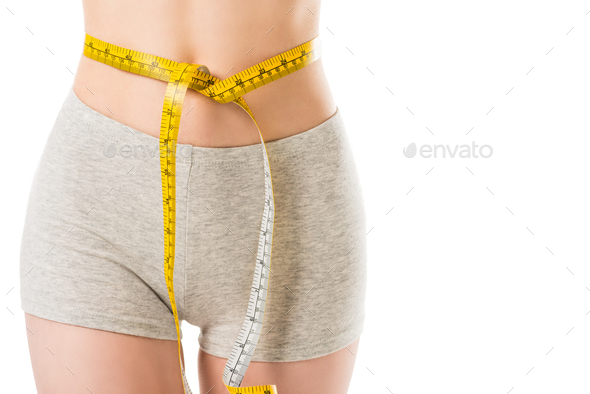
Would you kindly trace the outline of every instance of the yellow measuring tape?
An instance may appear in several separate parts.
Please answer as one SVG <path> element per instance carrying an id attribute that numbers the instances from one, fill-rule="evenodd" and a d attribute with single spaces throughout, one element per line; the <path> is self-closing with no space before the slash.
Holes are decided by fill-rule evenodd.
<path id="1" fill-rule="evenodd" d="M 173 277 L 175 252 L 176 186 L 175 169 L 176 144 L 186 89 L 191 88 L 220 103 L 234 102 L 246 111 L 256 124 L 263 146 L 265 181 L 265 202 L 252 288 L 245 319 L 223 372 L 223 381 L 230 393 L 277 394 L 275 385 L 240 387 L 258 341 L 261 332 L 268 291 L 272 244 L 272 234 L 274 219 L 274 203 L 270 167 L 263 137 L 252 113 L 241 96 L 255 89 L 298 70 L 318 59 L 321 55 L 321 43 L 319 35 L 305 43 L 264 61 L 224 80 L 220 80 L 211 75 L 207 67 L 203 65 L 177 62 L 153 55 L 120 47 L 95 38 L 86 33 L 84 49 L 84 56 L 119 69 L 168 82 L 162 113 L 160 133 L 160 161 L 161 167 L 165 249 L 164 268 L 166 282 L 177 331 L 179 358 L 185 394 L 190 394 L 181 357 L 181 344 L 178 318 L 174 294 Z"/>

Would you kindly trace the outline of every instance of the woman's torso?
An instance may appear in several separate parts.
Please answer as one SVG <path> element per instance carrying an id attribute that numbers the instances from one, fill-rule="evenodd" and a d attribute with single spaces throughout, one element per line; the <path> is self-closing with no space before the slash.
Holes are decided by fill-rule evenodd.
<path id="1" fill-rule="evenodd" d="M 83 0 L 85 25 L 85 32 L 96 38 L 112 44 L 181 62 L 204 64 L 216 78 L 223 80 L 260 62 L 306 42 L 320 34 L 319 24 L 320 0 L 283 2 L 269 0 L 241 2 L 233 0 L 150 1 L 134 2 Z M 320 58 L 299 70 L 242 96 L 255 116 L 265 142 L 287 137 L 319 125 L 335 113 L 336 106 L 325 75 Z M 162 81 L 120 70 L 91 59 L 82 54 L 72 88 L 80 100 L 93 109 L 126 125 L 159 138 L 162 109 L 167 83 Z M 232 147 L 261 143 L 258 131 L 250 116 L 235 103 L 222 104 L 188 88 L 184 102 L 177 143 L 206 147 Z"/>

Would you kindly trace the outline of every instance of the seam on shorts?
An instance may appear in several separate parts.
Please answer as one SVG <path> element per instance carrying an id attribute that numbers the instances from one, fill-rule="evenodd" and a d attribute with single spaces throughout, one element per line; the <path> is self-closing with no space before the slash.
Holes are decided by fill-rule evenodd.
<path id="1" fill-rule="evenodd" d="M 60 115 L 66 118 L 71 121 L 78 122 L 91 129 L 92 132 L 97 133 L 108 139 L 112 141 L 118 142 L 122 141 L 118 139 L 105 133 L 100 129 L 85 120 L 78 118 L 66 111 L 64 112 L 62 111 Z M 109 118 L 110 119 L 114 120 L 115 119 Z M 105 116 L 106 118 L 106 115 L 102 115 Z"/>
<path id="2" fill-rule="evenodd" d="M 334 142 L 339 137 L 333 137 L 319 145 L 315 145 L 309 148 L 304 149 L 293 153 L 281 155 L 272 155 L 272 161 L 278 161 L 289 158 L 300 156 L 311 151 L 316 150 L 320 148 L 324 148 Z M 223 168 L 232 168 L 250 166 L 257 163 L 252 162 L 248 163 L 244 163 L 239 165 L 221 164 L 216 165 L 217 161 L 194 161 L 192 164 L 202 167 Z M 231 162 L 231 160 L 227 162 Z"/>
<path id="3" fill-rule="evenodd" d="M 342 330 L 340 334 L 336 336 L 330 337 L 326 340 L 320 340 L 312 343 L 308 343 L 304 346 L 296 347 L 268 347 L 256 346 L 256 349 L 265 350 L 296 350 L 312 348 L 322 344 L 331 343 L 337 341 L 343 337 L 350 334 L 351 329 L 358 330 L 359 325 L 351 324 L 347 328 Z M 209 340 L 204 341 L 208 343 L 218 347 L 222 347 L 226 346 L 217 342 Z M 360 329 L 361 335 L 364 330 L 364 323 L 360 323 L 363 327 Z"/>
<path id="4" fill-rule="evenodd" d="M 310 151 L 312 151 L 320 148 L 324 148 L 330 144 L 331 144 L 339 139 L 339 137 L 334 135 L 332 135 L 332 136 L 321 144 L 312 146 L 313 147 L 303 149 L 299 151 L 288 154 L 278 155 L 272 156 L 273 161 L 274 160 L 280 160 L 288 158 L 296 157 L 304 154 Z"/>
<path id="5" fill-rule="evenodd" d="M 122 142 L 122 140 L 106 133 L 92 124 L 80 119 L 71 118 L 69 119 L 74 119 L 90 129 L 93 132 L 100 135 L 105 138 L 112 141 L 117 142 Z M 179 161 L 187 163 L 188 163 L 192 162 L 190 158 L 178 157 L 178 155 L 177 155 L 176 159 L 177 163 Z M 66 115 L 67 118 L 70 115 Z"/>
<path id="6" fill-rule="evenodd" d="M 187 282 L 188 260 L 188 244 L 189 214 L 189 188 L 191 175 L 193 167 L 192 161 L 189 166 L 186 186 L 187 192 L 185 200 L 186 200 L 185 214 L 186 218 L 185 233 L 185 250 L 184 273 L 184 286 L 183 295 L 184 293 L 183 306 L 184 320 L 186 320 L 187 311 L 186 307 L 187 291 Z"/>
<path id="7" fill-rule="evenodd" d="M 288 154 L 272 155 L 272 160 L 281 160 L 298 156 L 303 154 L 320 148 L 324 148 L 328 145 L 340 139 L 338 135 L 334 133 L 334 129 L 332 125 L 328 125 L 331 131 L 330 136 L 323 143 L 304 148 Z M 193 161 L 190 158 L 176 157 L 176 161 L 181 161 L 187 163 L 196 164 L 204 167 L 227 168 L 242 167 L 252 165 L 252 162 L 243 162 L 242 164 L 230 165 L 236 161 L 232 160 L 225 161 L 229 164 L 219 164 L 215 165 L 218 161 L 203 161 L 197 160 Z M 74 120 L 81 123 L 85 126 L 89 128 L 95 133 L 100 135 L 107 139 L 116 142 L 122 142 L 121 140 L 106 133 L 85 120 L 78 119 L 69 115 L 66 112 L 64 116 L 71 120 Z"/>
<path id="8" fill-rule="evenodd" d="M 68 311 L 74 311 L 85 315 L 90 316 L 116 321 L 129 322 L 140 325 L 145 327 L 156 328 L 160 330 L 165 330 L 168 328 L 163 326 L 147 323 L 134 319 L 123 319 L 109 314 L 105 314 L 97 312 L 93 312 L 89 310 L 83 308 L 73 307 L 57 304 L 51 305 L 29 299 L 30 298 L 21 298 L 28 303 L 41 306 L 47 310 L 56 309 Z"/>

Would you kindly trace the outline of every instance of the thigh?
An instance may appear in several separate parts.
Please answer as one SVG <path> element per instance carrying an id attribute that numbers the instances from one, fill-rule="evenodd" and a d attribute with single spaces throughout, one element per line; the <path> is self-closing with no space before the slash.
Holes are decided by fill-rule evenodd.
<path id="1" fill-rule="evenodd" d="M 158 394 L 162 393 L 183 394 L 183 389 L 178 354 L 178 341 L 148 338 L 93 329 L 50 321 L 25 313 L 29 350 L 38 394 L 100 393 L 119 394 L 127 393 Z"/>
<path id="2" fill-rule="evenodd" d="M 272 384 L 276 386 L 278 394 L 321 394 L 325 393 L 338 394 L 347 394 L 356 358 L 360 337 L 344 348 L 327 355 L 307 360 L 291 362 L 251 362 L 242 383 L 242 387 Z M 227 390 L 222 379 L 223 372 L 227 359 L 214 356 L 199 349 L 199 378 L 200 392 L 204 394 L 226 394 Z"/>

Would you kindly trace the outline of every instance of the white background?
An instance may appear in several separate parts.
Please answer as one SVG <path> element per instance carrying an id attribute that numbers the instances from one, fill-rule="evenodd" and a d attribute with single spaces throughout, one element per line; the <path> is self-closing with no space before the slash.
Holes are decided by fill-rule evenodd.
<path id="1" fill-rule="evenodd" d="M 476 393 L 481 394 L 590 393 L 590 251 L 589 167 L 590 97 L 590 1 L 435 1 L 389 2 L 370 0 L 360 2 L 324 0 L 320 19 L 324 65 L 336 100 L 344 116 L 366 199 L 369 276 L 366 306 L 367 316 L 349 393 Z M 4 308 L 0 312 L 0 393 L 35 393 L 19 293 L 19 247 L 30 183 L 46 139 L 74 76 L 83 44 L 82 2 L 4 1 L 0 16 L 2 95 L 2 222 L 0 239 L 3 255 L 0 294 Z M 494 154 L 489 158 L 404 157 L 403 148 L 410 145 L 491 145 Z M 195 394 L 197 390 L 197 328 L 184 324 L 183 330 L 188 379 Z"/>

